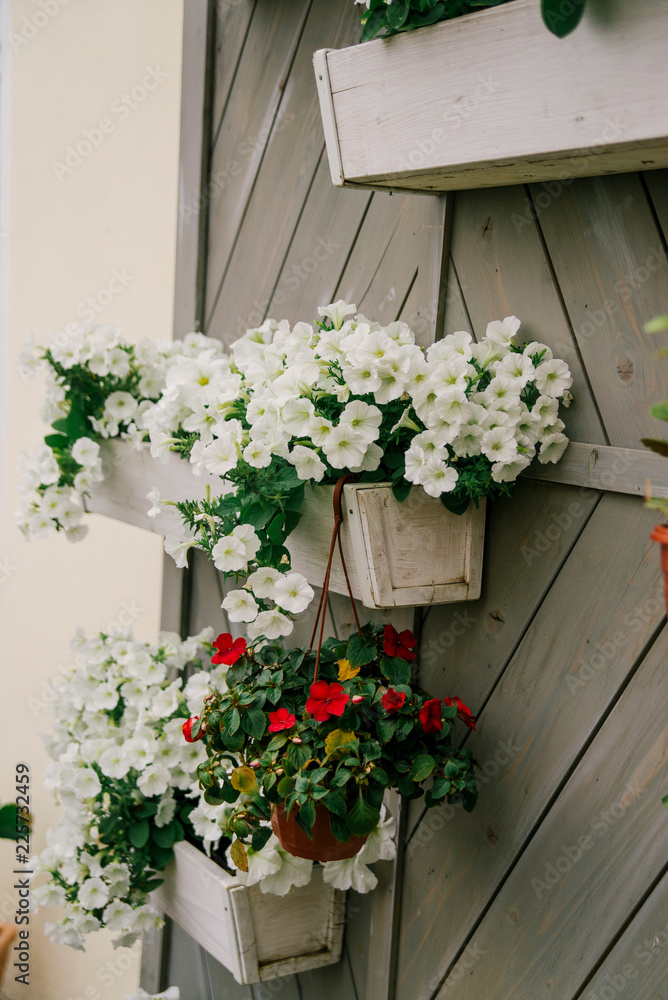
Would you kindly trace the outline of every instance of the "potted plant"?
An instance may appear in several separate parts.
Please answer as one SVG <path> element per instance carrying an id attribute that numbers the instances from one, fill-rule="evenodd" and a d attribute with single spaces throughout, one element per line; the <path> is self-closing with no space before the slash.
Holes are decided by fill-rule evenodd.
<path id="1" fill-rule="evenodd" d="M 55 420 L 56 435 L 46 438 L 46 452 L 26 461 L 22 525 L 27 533 L 40 534 L 63 527 L 59 511 L 82 486 L 92 491 L 83 462 L 96 472 L 102 435 L 126 436 L 164 461 L 174 452 L 188 459 L 193 473 L 221 479 L 219 491 L 208 486 L 202 499 L 163 498 L 153 490 L 151 516 L 167 509 L 178 511 L 185 526 L 180 536 L 167 536 L 165 549 L 183 566 L 192 547 L 204 549 L 223 574 L 249 583 L 227 595 L 224 606 L 232 622 L 246 621 L 252 634 L 276 638 L 292 631 L 292 616 L 306 609 L 313 595 L 308 584 L 321 582 L 323 556 L 309 560 L 331 521 L 332 486 L 343 474 L 354 473 L 358 482 L 348 485 L 350 530 L 359 533 L 346 541 L 357 596 L 373 607 L 472 599 L 479 595 L 485 498 L 509 494 L 513 482 L 534 458 L 543 463 L 557 461 L 568 444 L 558 406 L 569 404 L 571 377 L 567 366 L 542 343 L 518 343 L 519 320 L 513 317 L 491 323 L 479 344 L 466 332 L 453 333 L 424 351 L 403 322 L 381 327 L 355 312 L 357 308 L 341 301 L 320 309 L 317 326 L 268 321 L 236 342 L 227 356 L 219 344 L 195 334 L 163 355 L 123 344 L 135 388 L 93 397 L 78 387 L 100 378 L 89 370 L 95 332 L 80 333 L 84 345 L 68 369 L 63 363 L 73 352 L 69 339 L 54 353 L 53 344 L 37 353 L 54 371 L 61 409 L 70 415 Z M 382 570 L 382 561 L 403 538 L 409 550 L 430 551 L 440 538 L 443 549 L 429 565 L 425 583 L 413 585 Z M 317 518 L 300 542 L 299 518 L 315 506 Z M 290 572 L 291 549 L 308 565 L 307 578 Z M 120 346 L 105 347 L 103 371 Z M 160 371 L 148 385 L 149 355 Z M 392 527 L 392 518 L 402 520 L 401 540 Z M 333 590 L 346 591 L 341 580 L 333 579 Z M 414 559 L 408 577 L 419 579 Z M 82 417 L 72 431 L 73 411 Z M 157 402 L 141 394 L 157 391 Z"/>
<path id="2" fill-rule="evenodd" d="M 412 633 L 369 623 L 347 640 L 329 638 L 317 650 L 287 649 L 267 640 L 249 646 L 225 633 L 217 641 L 231 664 L 227 674 L 227 691 L 208 695 L 201 715 L 193 720 L 186 738 L 205 741 L 207 755 L 197 768 L 206 802 L 230 805 L 225 827 L 234 838 L 229 854 L 241 871 L 248 869 L 249 855 L 261 851 L 270 834 L 268 820 L 286 852 L 296 857 L 331 862 L 351 869 L 368 836 L 379 826 L 384 793 L 391 788 L 408 800 L 424 796 L 427 807 L 461 799 L 466 810 L 474 808 L 477 795 L 476 764 L 470 747 L 457 748 L 452 741 L 452 722 L 458 716 L 468 728 L 475 729 L 475 718 L 459 698 L 436 699 L 410 681 L 416 640 Z"/>
<path id="3" fill-rule="evenodd" d="M 662 568 L 664 574 L 666 607 L 668 613 L 668 522 L 656 526 L 653 530 L 650 537 L 661 545 Z M 664 439 L 650 438 L 644 438 L 640 441 L 653 451 L 668 458 L 668 441 Z M 668 499 L 651 497 L 651 484 L 648 483 L 648 494 L 646 498 L 646 506 L 660 511 L 664 515 L 668 515 Z M 645 326 L 645 331 L 652 334 L 668 331 L 668 316 L 659 316 Z M 654 417 L 660 420 L 668 421 L 668 400 L 652 406 L 651 412 Z M 668 349 L 664 349 L 658 352 L 658 356 L 668 355 Z"/>
<path id="4" fill-rule="evenodd" d="M 113 932 L 115 947 L 130 947 L 142 932 L 161 925 L 164 912 L 186 928 L 244 984 L 336 962 L 341 952 L 345 887 L 370 892 L 377 880 L 366 864 L 393 855 L 392 823 L 385 819 L 377 826 L 365 855 L 353 870 L 342 871 L 330 865 L 316 871 L 311 862 L 294 860 L 282 850 L 267 821 L 263 829 L 263 851 L 252 859 L 250 870 L 238 877 L 228 860 L 227 809 L 199 789 L 197 766 L 207 759 L 203 743 L 189 740 L 192 724 L 189 719 L 205 698 L 223 694 L 230 656 L 220 653 L 222 638 L 212 645 L 213 629 L 183 641 L 171 633 L 162 633 L 155 644 L 139 643 L 128 634 L 77 636 L 73 645 L 75 664 L 58 689 L 53 707 L 54 728 L 46 743 L 54 761 L 47 768 L 44 780 L 66 811 L 47 833 L 47 848 L 29 866 L 48 880 L 32 889 L 35 906 L 64 906 L 64 917 L 45 926 L 53 941 L 82 949 L 87 936 L 105 927 Z M 217 661 L 209 670 L 200 669 L 199 648 Z M 186 663 L 195 668 L 188 679 L 183 675 Z"/>

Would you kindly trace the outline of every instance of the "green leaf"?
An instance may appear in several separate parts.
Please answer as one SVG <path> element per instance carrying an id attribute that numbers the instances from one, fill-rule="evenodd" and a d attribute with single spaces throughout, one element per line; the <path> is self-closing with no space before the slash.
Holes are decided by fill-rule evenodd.
<path id="1" fill-rule="evenodd" d="M 149 824 L 147 819 L 143 819 L 138 822 L 134 823 L 129 827 L 128 834 L 130 841 L 134 847 L 139 849 L 145 846 L 149 838 L 150 829 Z"/>
<path id="2" fill-rule="evenodd" d="M 376 643 L 366 637 L 355 634 L 350 640 L 348 644 L 346 657 L 353 667 L 361 667 L 373 661 L 377 654 Z"/>
<path id="3" fill-rule="evenodd" d="M 396 657 L 390 657 L 382 656 L 380 663 L 380 668 L 382 673 L 389 681 L 393 685 L 408 685 L 410 681 L 410 665 L 406 660 Z"/>
<path id="4" fill-rule="evenodd" d="M 668 794 L 667 794 L 663 796 L 662 801 L 663 805 L 668 809 Z"/>
<path id="5" fill-rule="evenodd" d="M 166 849 L 172 847 L 176 839 L 176 827 L 173 820 L 170 824 L 162 828 L 154 827 L 151 832 L 152 838 L 157 845 Z"/>
<path id="6" fill-rule="evenodd" d="M 455 497 L 450 494 L 445 493 L 440 496 L 441 504 L 450 512 L 457 515 L 461 515 L 467 511 L 470 502 L 469 497 Z"/>
<path id="7" fill-rule="evenodd" d="M 668 331 L 668 315 L 658 315 L 644 325 L 644 331 L 649 334 L 654 334 Z"/>
<path id="8" fill-rule="evenodd" d="M 272 737 L 266 749 L 270 752 L 278 750 L 282 748 L 288 740 L 287 734 L 283 733 L 277 733 Z"/>
<path id="9" fill-rule="evenodd" d="M 387 8 L 386 15 L 387 23 L 391 29 L 396 30 L 402 27 L 406 20 L 410 11 L 410 0 L 393 0 Z"/>
<path id="10" fill-rule="evenodd" d="M 144 801 L 134 809 L 134 816 L 138 819 L 147 818 L 156 814 L 159 806 L 159 802 L 150 799 Z"/>
<path id="11" fill-rule="evenodd" d="M 266 827 L 261 827 L 253 832 L 251 840 L 252 849 L 256 852 L 260 851 L 266 844 L 273 832 L 270 826 Z"/>
<path id="12" fill-rule="evenodd" d="M 227 712 L 225 714 L 223 721 L 224 727 L 230 735 L 234 735 L 239 728 L 241 720 L 240 714 L 238 708 L 234 707 Z"/>
<path id="13" fill-rule="evenodd" d="M 433 783 L 431 790 L 431 794 L 434 799 L 440 799 L 449 793 L 451 786 L 450 781 L 443 777 L 441 778 L 437 778 Z"/>
<path id="14" fill-rule="evenodd" d="M 230 778 L 230 782 L 233 788 L 240 792 L 249 794 L 256 788 L 257 782 L 255 771 L 246 764 L 233 770 Z"/>
<path id="15" fill-rule="evenodd" d="M 406 739 L 413 729 L 416 720 L 409 716 L 401 716 L 397 719 L 396 732 L 396 736 L 399 741 Z"/>
<path id="16" fill-rule="evenodd" d="M 428 754 L 418 755 L 414 760 L 411 770 L 411 775 L 414 781 L 421 782 L 431 774 L 436 764 L 434 758 Z"/>
<path id="17" fill-rule="evenodd" d="M 251 708 L 244 711 L 242 722 L 243 729 L 250 735 L 258 739 L 263 736 L 266 725 L 266 717 L 263 711 L 258 708 Z"/>
<path id="18" fill-rule="evenodd" d="M 448 760 L 446 764 L 444 769 L 444 773 L 446 778 L 454 778 L 459 774 L 460 768 L 457 762 L 452 760 Z"/>
<path id="19" fill-rule="evenodd" d="M 378 736 L 382 743 L 387 743 L 391 739 L 395 732 L 396 726 L 396 719 L 378 719 L 376 725 L 376 729 Z"/>
<path id="20" fill-rule="evenodd" d="M 350 832 L 343 818 L 339 816 L 335 813 L 330 811 L 330 827 L 335 838 L 340 842 L 347 843 L 350 838 Z"/>
<path id="21" fill-rule="evenodd" d="M 150 893 L 164 884 L 164 879 L 155 878 L 147 881 L 143 886 L 143 890 L 148 893 Z"/>
<path id="22" fill-rule="evenodd" d="M 305 744 L 292 744 L 288 749 L 287 754 L 287 758 L 289 762 L 296 771 L 300 770 L 312 756 L 312 748 Z"/>
<path id="23" fill-rule="evenodd" d="M 241 512 L 241 521 L 251 525 L 257 529 L 263 528 L 276 513 L 274 508 L 260 501 L 254 501 L 249 504 L 243 506 Z"/>
<path id="24" fill-rule="evenodd" d="M 44 441 L 47 446 L 53 450 L 66 450 L 69 442 L 67 436 L 60 434 L 52 434 L 45 436 Z"/>
<path id="25" fill-rule="evenodd" d="M 374 808 L 367 803 L 361 795 L 360 795 L 348 815 L 347 820 L 347 825 L 351 833 L 356 836 L 364 836 L 370 833 L 377 825 L 380 819 L 380 810 Z"/>
<path id="26" fill-rule="evenodd" d="M 232 860 L 236 867 L 242 871 L 247 872 L 248 870 L 248 861 L 245 846 L 237 839 L 235 839 L 232 844 L 230 850 L 230 855 Z"/>
<path id="27" fill-rule="evenodd" d="M 296 820 L 309 837 L 312 837 L 312 832 L 315 821 L 315 806 L 311 800 L 307 800 L 300 808 Z"/>
<path id="28" fill-rule="evenodd" d="M 563 38 L 573 31 L 581 21 L 587 0 L 569 0 L 568 4 L 561 0 L 541 0 L 541 10 L 544 23 L 551 32 L 559 38 Z"/>
<path id="29" fill-rule="evenodd" d="M 641 438 L 641 443 L 646 447 L 654 452 L 668 458 L 668 441 L 660 439 L 646 438 Z"/>
<path id="30" fill-rule="evenodd" d="M 13 840 L 16 838 L 17 818 L 17 808 L 15 803 L 7 803 L 0 808 L 0 838 Z"/>
<path id="31" fill-rule="evenodd" d="M 325 751 L 328 755 L 345 746 L 356 739 L 356 734 L 353 732 L 345 731 L 337 728 L 328 734 L 325 741 Z"/>
<path id="32" fill-rule="evenodd" d="M 656 418 L 664 421 L 668 421 L 668 401 L 664 401 L 654 405 L 650 408 L 650 413 Z"/>
<path id="33" fill-rule="evenodd" d="M 330 812 L 345 819 L 347 813 L 347 809 L 345 801 L 342 795 L 334 791 L 328 791 L 322 800 Z"/>
<path id="34" fill-rule="evenodd" d="M 372 40 L 385 25 L 385 12 L 376 10 L 369 13 L 364 23 L 361 42 Z"/>
<path id="35" fill-rule="evenodd" d="M 412 486 L 411 482 L 401 481 L 392 486 L 392 493 L 396 500 L 401 503 L 405 501 L 411 492 Z"/>
<path id="36" fill-rule="evenodd" d="M 174 853 L 171 848 L 167 849 L 159 847 L 158 845 L 153 842 L 149 844 L 149 851 L 152 865 L 156 870 L 160 871 L 164 869 L 174 857 Z"/>
<path id="37" fill-rule="evenodd" d="M 442 18 L 445 11 L 445 3 L 438 3 L 430 12 L 424 15 L 412 14 L 411 19 L 411 25 L 418 27 L 424 27 L 435 23 Z"/>

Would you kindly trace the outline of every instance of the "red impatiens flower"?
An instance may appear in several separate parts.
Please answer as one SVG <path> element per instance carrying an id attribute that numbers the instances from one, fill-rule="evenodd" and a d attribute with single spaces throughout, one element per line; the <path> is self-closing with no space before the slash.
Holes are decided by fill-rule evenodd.
<path id="1" fill-rule="evenodd" d="M 194 724 L 199 718 L 197 715 L 185 721 L 182 726 L 182 730 L 185 740 L 189 743 L 193 743 L 203 739 L 205 732 L 205 725 L 201 726 L 199 733 L 195 736 L 192 735 L 192 729 Z"/>
<path id="2" fill-rule="evenodd" d="M 470 709 L 465 705 L 459 697 L 453 698 L 445 698 L 444 701 L 448 707 L 457 706 L 457 717 L 467 726 L 474 731 L 477 717 L 472 716 Z"/>
<path id="3" fill-rule="evenodd" d="M 429 734 L 443 730 L 443 724 L 441 716 L 441 703 L 439 699 L 428 699 L 419 711 L 419 716 L 424 732 Z"/>
<path id="4" fill-rule="evenodd" d="M 383 648 L 386 655 L 403 659 L 409 662 L 415 660 L 416 654 L 412 651 L 417 642 L 411 631 L 407 629 L 398 634 L 396 630 L 390 623 L 384 627 L 384 635 Z"/>
<path id="5" fill-rule="evenodd" d="M 285 708 L 279 708 L 277 711 L 268 713 L 270 724 L 267 731 L 274 733 L 279 732 L 283 730 L 290 729 L 296 724 L 296 717 Z"/>
<path id="6" fill-rule="evenodd" d="M 398 692 L 392 688 L 389 688 L 386 693 L 382 696 L 381 701 L 382 706 L 388 714 L 396 713 L 401 708 L 405 701 L 406 696 L 404 692 Z"/>
<path id="7" fill-rule="evenodd" d="M 231 634 L 222 632 L 212 644 L 219 652 L 212 657 L 212 664 L 219 664 L 232 665 L 246 652 L 247 644 L 245 638 L 240 638 L 233 640 Z"/>
<path id="8" fill-rule="evenodd" d="M 319 679 L 310 686 L 310 695 L 306 702 L 306 710 L 319 722 L 325 722 L 332 716 L 341 716 L 349 699 L 349 695 L 345 693 L 341 684 L 336 682 L 329 684 L 325 681 Z"/>

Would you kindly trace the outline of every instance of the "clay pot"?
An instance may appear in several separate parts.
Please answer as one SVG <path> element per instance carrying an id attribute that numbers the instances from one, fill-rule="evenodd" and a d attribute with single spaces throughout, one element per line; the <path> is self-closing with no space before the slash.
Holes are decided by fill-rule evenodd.
<path id="1" fill-rule="evenodd" d="M 652 540 L 660 543 L 662 547 L 662 565 L 664 576 L 666 609 L 668 615 L 668 524 L 660 524 L 655 527 L 650 536 Z"/>
<path id="2" fill-rule="evenodd" d="M 315 808 L 316 816 L 311 840 L 297 822 L 297 809 L 293 808 L 289 817 L 283 805 L 279 804 L 274 807 L 271 820 L 272 827 L 284 850 L 293 856 L 320 862 L 336 861 L 350 858 L 357 854 L 367 840 L 367 836 L 361 837 L 351 836 L 348 843 L 343 843 L 335 838 L 332 832 L 327 808 L 319 803 Z"/>
<path id="3" fill-rule="evenodd" d="M 17 936 L 17 928 L 14 924 L 4 923 L 0 923 L 0 986 L 2 986 L 6 970 L 10 962 L 12 946 Z"/>

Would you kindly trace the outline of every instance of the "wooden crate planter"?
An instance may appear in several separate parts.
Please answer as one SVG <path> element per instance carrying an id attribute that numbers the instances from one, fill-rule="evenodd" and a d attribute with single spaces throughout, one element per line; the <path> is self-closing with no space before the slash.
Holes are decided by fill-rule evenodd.
<path id="1" fill-rule="evenodd" d="M 668 166 L 668 64 L 664 55 L 668 33 L 668 5 L 653 3 L 618 3 L 605 19 L 589 10 L 577 30 L 563 40 L 551 35 L 540 18 L 540 0 L 516 0 L 509 4 L 390 38 L 377 40 L 341 50 L 320 50 L 314 59 L 333 184 L 441 191 L 554 180 Z"/>
<path id="2" fill-rule="evenodd" d="M 342 543 L 354 595 L 368 608 L 389 608 L 473 600 L 480 596 L 486 503 L 482 500 L 478 509 L 472 504 L 463 516 L 450 514 L 437 499 L 430 497 L 420 488 L 415 487 L 403 503 L 397 502 L 388 484 L 349 484 L 344 487 Z M 301 521 L 286 543 L 291 553 L 293 564 L 313 585 L 321 584 L 329 549 L 333 520 L 332 505 L 333 487 L 306 488 Z M 329 588 L 338 593 L 347 593 L 339 558 L 335 556 Z"/>
<path id="3" fill-rule="evenodd" d="M 345 918 L 345 894 L 323 883 L 321 869 L 315 867 L 311 882 L 282 897 L 262 893 L 258 885 L 247 888 L 188 842 L 175 844 L 175 859 L 166 869 L 164 884 L 152 894 L 155 906 L 178 924 L 208 952 L 231 972 L 239 983 L 249 984 L 333 964 L 340 959 Z"/>

